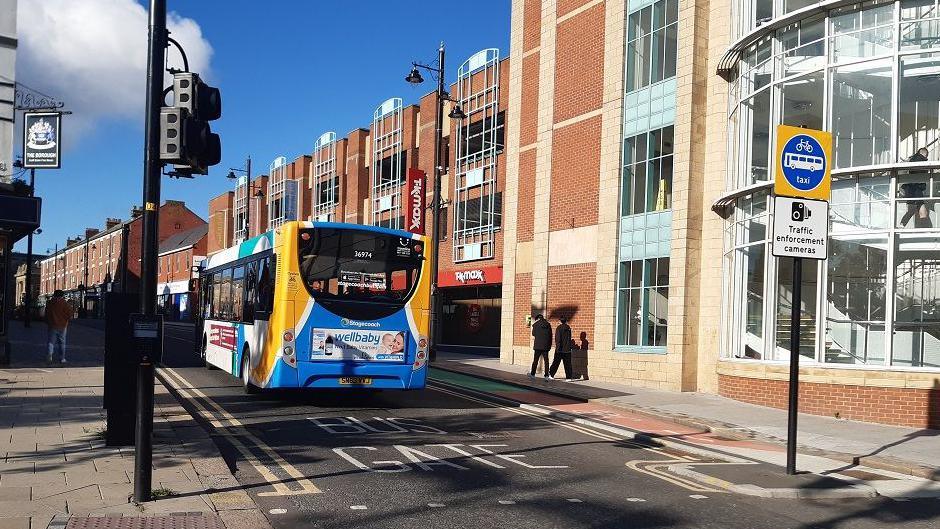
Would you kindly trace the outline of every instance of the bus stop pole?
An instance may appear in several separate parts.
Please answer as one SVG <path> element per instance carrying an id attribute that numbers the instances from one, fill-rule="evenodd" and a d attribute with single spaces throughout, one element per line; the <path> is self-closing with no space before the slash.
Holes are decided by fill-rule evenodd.
<path id="1" fill-rule="evenodd" d="M 802 272 L 802 258 L 794 256 L 792 272 L 792 292 L 791 315 L 790 345 L 789 382 L 788 425 L 786 465 L 786 474 L 791 475 L 796 474 L 796 455 L 798 408 L 800 340 L 801 294 Z"/>

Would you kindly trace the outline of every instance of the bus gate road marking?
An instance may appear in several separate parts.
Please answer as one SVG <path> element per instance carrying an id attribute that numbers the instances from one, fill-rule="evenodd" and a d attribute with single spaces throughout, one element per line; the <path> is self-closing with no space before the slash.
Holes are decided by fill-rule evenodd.
<path id="1" fill-rule="evenodd" d="M 167 379 L 175 389 L 190 400 L 203 417 L 210 416 L 212 427 L 224 430 L 237 427 L 239 436 L 244 437 L 256 447 L 266 454 L 277 466 L 294 480 L 303 490 L 295 491 L 288 487 L 263 464 L 249 449 L 241 440 L 230 432 L 225 436 L 245 459 L 275 490 L 274 492 L 260 492 L 258 496 L 285 496 L 321 493 L 322 491 L 293 466 L 285 460 L 269 446 L 254 435 L 236 418 L 230 414 L 177 372 L 170 368 L 161 368 L 161 372 L 167 373 Z M 200 404 L 199 399 L 203 400 L 211 407 L 217 411 L 221 419 Z M 226 427 L 225 422 L 230 424 Z"/>

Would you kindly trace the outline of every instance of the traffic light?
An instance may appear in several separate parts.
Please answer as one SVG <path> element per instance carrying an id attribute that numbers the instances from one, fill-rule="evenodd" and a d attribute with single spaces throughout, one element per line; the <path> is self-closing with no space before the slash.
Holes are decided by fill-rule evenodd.
<path id="1" fill-rule="evenodd" d="M 175 174 L 182 176 L 188 176 L 192 174 L 207 174 L 210 166 L 218 164 L 221 159 L 221 145 L 219 136 L 211 131 L 209 122 L 218 119 L 221 115 L 221 95 L 219 89 L 205 84 L 196 73 L 183 72 L 174 75 L 173 83 L 174 103 L 173 107 L 162 107 L 160 119 L 161 130 L 160 157 L 161 161 L 175 164 Z"/>

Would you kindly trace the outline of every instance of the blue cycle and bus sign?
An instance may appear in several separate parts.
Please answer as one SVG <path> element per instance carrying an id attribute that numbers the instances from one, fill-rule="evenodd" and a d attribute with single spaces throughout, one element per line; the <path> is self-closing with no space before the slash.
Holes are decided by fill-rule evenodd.
<path id="1" fill-rule="evenodd" d="M 775 195 L 828 200 L 830 195 L 831 134 L 823 131 L 782 125 L 778 127 L 776 156 L 777 162 L 775 185 Z"/>

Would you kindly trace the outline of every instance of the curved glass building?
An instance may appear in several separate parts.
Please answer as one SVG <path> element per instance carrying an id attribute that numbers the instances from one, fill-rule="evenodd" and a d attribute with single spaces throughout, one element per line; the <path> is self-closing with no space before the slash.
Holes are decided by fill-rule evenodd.
<path id="1" fill-rule="evenodd" d="M 734 5 L 734 29 L 738 36 L 721 59 L 719 70 L 729 82 L 728 133 L 727 207 L 722 358 L 774 363 L 788 360 L 791 299 L 791 260 L 770 258 L 768 233 L 773 214 L 770 197 L 776 127 L 781 124 L 827 130 L 833 134 L 833 156 L 829 254 L 827 261 L 803 261 L 801 364 L 894 372 L 904 381 L 904 371 L 931 371 L 940 368 L 940 80 L 940 5 L 934 0 L 910 0 L 865 3 L 750 0 Z"/>

